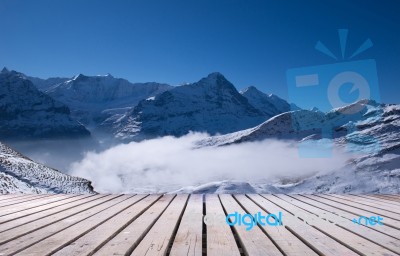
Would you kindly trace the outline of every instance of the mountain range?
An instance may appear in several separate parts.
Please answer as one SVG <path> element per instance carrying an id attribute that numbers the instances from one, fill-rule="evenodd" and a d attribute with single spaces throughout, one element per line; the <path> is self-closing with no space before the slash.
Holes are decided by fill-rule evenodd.
<path id="1" fill-rule="evenodd" d="M 179 137 L 193 131 L 211 134 L 208 138 L 197 142 L 195 147 L 220 147 L 229 145 L 273 139 L 292 141 L 309 148 L 319 144 L 329 143 L 347 152 L 357 152 L 345 169 L 335 170 L 329 173 L 300 179 L 282 179 L 273 183 L 251 184 L 240 181 L 215 181 L 209 184 L 203 184 L 198 187 L 182 188 L 180 192 L 232 192 L 232 189 L 238 192 L 315 193 L 346 193 L 350 192 L 387 193 L 400 192 L 400 139 L 399 135 L 400 121 L 400 105 L 383 104 L 370 100 L 362 100 L 341 108 L 324 113 L 317 109 L 305 110 L 274 95 L 264 93 L 252 86 L 240 91 L 220 73 L 212 73 L 197 82 L 176 86 L 153 82 L 147 83 L 132 83 L 122 78 L 115 78 L 111 75 L 97 76 L 87 76 L 80 74 L 71 78 L 55 78 L 43 79 L 30 77 L 18 72 L 4 69 L 0 74 L 0 139 L 12 145 L 14 140 L 77 138 L 109 139 L 118 142 L 138 141 L 170 135 Z M 87 187 L 66 186 L 60 181 L 73 179 L 52 169 L 32 161 L 1 143 L 2 153 L 1 180 L 5 181 L 3 187 L 15 187 L 4 191 L 17 191 L 20 185 L 22 191 L 92 191 Z M 45 181 L 39 178 L 42 172 L 51 173 Z M 11 162 L 17 167 L 9 168 Z M 308 154 L 307 150 L 298 152 Z"/>
<path id="2" fill-rule="evenodd" d="M 17 139 L 53 137 L 58 137 L 89 136 L 89 130 L 92 135 L 100 135 L 112 140 L 135 141 L 167 135 L 181 136 L 192 131 L 206 132 L 213 135 L 222 134 L 243 130 L 257 125 L 278 114 L 291 110 L 291 105 L 277 96 L 270 94 L 268 95 L 251 86 L 240 92 L 220 73 L 213 73 L 195 83 L 176 86 L 153 82 L 145 83 L 132 83 L 124 79 L 116 78 L 109 74 L 102 76 L 86 76 L 82 74 L 77 75 L 72 78 L 55 78 L 43 79 L 27 76 L 21 73 L 4 69 L 0 77 L 0 92 L 3 97 L 1 102 L 3 118 L 0 122 L 1 139 L 9 140 L 12 136 Z"/>
<path id="3" fill-rule="evenodd" d="M 103 121 L 111 116 L 125 113 L 130 108 L 138 104 L 141 100 L 149 98 L 168 90 L 173 87 L 166 84 L 162 84 L 153 82 L 147 83 L 131 83 L 125 79 L 115 78 L 109 74 L 102 76 L 87 76 L 80 74 L 72 78 L 54 85 L 44 90 L 46 94 L 68 106 L 71 110 L 71 116 L 92 130 L 96 130 Z M 41 83 L 35 85 L 39 88 Z"/>
<path id="4" fill-rule="evenodd" d="M 124 139 L 136 139 L 151 138 L 168 135 L 181 136 L 191 131 L 200 132 L 205 132 L 211 134 L 223 134 L 241 130 L 252 127 L 266 120 L 276 114 L 282 113 L 290 110 L 290 105 L 286 102 L 276 96 L 268 96 L 253 87 L 240 93 L 236 89 L 221 73 L 213 73 L 195 83 L 178 86 L 160 94 L 148 99 L 140 101 L 138 105 L 130 110 L 121 118 L 117 120 L 112 124 L 116 137 Z"/>

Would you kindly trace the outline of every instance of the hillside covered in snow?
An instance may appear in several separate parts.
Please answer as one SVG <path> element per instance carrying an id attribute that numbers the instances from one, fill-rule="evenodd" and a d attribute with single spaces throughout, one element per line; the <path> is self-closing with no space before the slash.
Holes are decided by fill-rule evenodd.
<path id="1" fill-rule="evenodd" d="M 345 152 L 352 157 L 346 166 L 326 173 L 318 173 L 312 176 L 301 179 L 286 177 L 281 177 L 271 182 L 262 184 L 256 183 L 251 184 L 238 181 L 232 183 L 228 181 L 215 182 L 197 187 L 183 188 L 179 191 L 192 192 L 201 192 L 210 191 L 227 192 L 232 189 L 225 189 L 233 186 L 238 188 L 237 193 L 250 193 L 254 191 L 261 193 L 400 193 L 400 105 L 380 104 L 373 101 L 363 100 L 342 108 L 335 109 L 327 113 L 303 110 L 285 113 L 274 117 L 260 125 L 253 128 L 238 132 L 224 135 L 211 137 L 197 142 L 197 147 L 214 147 L 253 142 L 272 138 L 282 140 L 297 141 L 300 156 L 307 148 L 313 148 L 312 154 L 305 157 L 330 157 L 318 154 L 318 150 L 328 145 Z"/>
<path id="2" fill-rule="evenodd" d="M 75 193 L 79 194 L 94 193 L 93 187 L 91 186 L 91 182 L 85 179 L 64 174 L 56 170 L 35 162 L 0 142 L 0 194 L 13 193 L 36 193 L 40 194 L 45 193 Z"/>

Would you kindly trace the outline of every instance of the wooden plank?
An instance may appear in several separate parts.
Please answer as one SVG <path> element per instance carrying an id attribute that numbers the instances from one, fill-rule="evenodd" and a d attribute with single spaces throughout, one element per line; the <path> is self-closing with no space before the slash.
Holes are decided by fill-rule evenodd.
<path id="1" fill-rule="evenodd" d="M 400 211 L 400 201 L 397 205 L 396 202 L 391 201 L 387 201 L 380 198 L 372 198 L 363 196 L 353 195 L 348 195 L 355 200 L 362 202 L 362 203 L 367 202 L 372 203 L 378 206 L 383 206 L 388 207 L 395 206 L 398 212 Z"/>
<path id="2" fill-rule="evenodd" d="M 383 199 L 393 202 L 397 202 L 395 203 L 399 202 L 399 199 L 395 198 L 397 197 L 392 197 L 387 195 L 377 194 L 370 194 L 366 195 L 362 195 L 367 197 L 378 198 Z"/>
<path id="3" fill-rule="evenodd" d="M 360 204 L 351 202 L 329 196 L 321 194 L 317 197 L 323 198 L 342 205 L 342 207 L 346 206 L 352 208 L 356 211 L 364 212 L 368 215 L 360 214 L 360 215 L 368 217 L 373 216 L 379 215 L 383 216 L 385 220 L 384 223 L 392 226 L 396 228 L 400 228 L 400 224 L 399 217 L 396 215 L 386 211 L 384 211 L 374 208 L 368 206 L 364 206 Z"/>
<path id="4" fill-rule="evenodd" d="M 351 220 L 343 218 L 338 217 L 334 219 L 329 218 L 327 219 L 333 222 L 340 227 L 345 228 L 345 229 L 354 233 L 395 253 L 400 253 L 400 240 L 391 237 L 363 225 L 354 224 Z M 313 214 L 322 218 L 326 217 L 326 216 L 330 217 L 333 215 L 326 215 L 330 212 L 325 211 L 321 209 L 302 202 L 298 200 L 292 198 L 286 195 L 274 195 L 281 199 Z"/>
<path id="5" fill-rule="evenodd" d="M 76 197 L 78 196 L 76 195 L 72 196 L 68 195 L 60 195 L 56 197 L 51 197 L 38 201 L 31 202 L 21 206 L 12 206 L 5 208 L 1 208 L 0 211 L 0 217 L 3 216 L 11 214 L 15 214 L 18 212 L 26 211 L 32 209 L 45 205 L 52 203 L 57 202 L 71 198 Z"/>
<path id="6" fill-rule="evenodd" d="M 240 252 L 235 240 L 233 233 L 228 225 L 207 225 L 207 255 L 212 256 L 219 256 L 240 255 Z M 212 219 L 224 221 L 226 217 L 219 199 L 217 195 L 213 194 L 207 194 L 205 198 L 206 200 L 206 215 L 212 217 Z"/>
<path id="7" fill-rule="evenodd" d="M 191 194 L 184 213 L 174 240 L 170 254 L 175 255 L 202 256 L 202 238 L 203 216 L 203 195 L 199 194 Z"/>
<path id="8" fill-rule="evenodd" d="M 57 200 L 57 198 L 63 198 L 71 196 L 78 196 L 76 195 L 71 195 L 61 194 L 57 194 L 59 195 L 51 196 L 47 196 L 42 198 L 42 200 L 36 201 L 31 201 L 21 205 L 16 205 L 12 207 L 17 208 L 24 208 L 28 207 L 32 205 L 36 205 L 41 202 L 43 201 L 50 200 Z M 0 214 L 1 216 L 4 210 L 5 210 L 4 208 L 0 208 Z"/>
<path id="9" fill-rule="evenodd" d="M 1 199 L 3 200 L 0 200 L 0 204 L 4 203 L 5 202 L 9 202 L 13 200 L 17 200 L 22 198 L 31 197 L 38 196 L 35 194 L 18 194 L 16 195 L 12 194 L 9 194 L 5 195 L 1 195 Z"/>
<path id="10" fill-rule="evenodd" d="M 88 202 L 104 197 L 106 195 L 88 195 L 87 197 L 83 197 L 80 199 L 71 198 L 66 202 L 62 204 L 58 203 L 50 205 L 50 207 L 47 205 L 42 207 L 47 207 L 41 211 L 36 211 L 39 209 L 34 209 L 35 211 L 29 210 L 25 212 L 19 212 L 11 215 L 7 215 L 0 218 L 1 223 L 0 224 L 0 233 L 19 226 L 56 214 L 72 208 L 78 206 L 82 205 Z"/>
<path id="11" fill-rule="evenodd" d="M 0 244 L 2 244 L 9 241 L 29 233 L 47 226 L 54 223 L 62 220 L 86 210 L 99 204 L 103 203 L 108 200 L 110 200 L 119 196 L 116 195 L 112 196 L 108 196 L 100 197 L 90 202 L 67 209 L 59 213 L 48 216 L 16 227 L 8 230 L 1 233 L 0 240 Z M 14 221 L 18 221 L 18 219 Z"/>
<path id="12" fill-rule="evenodd" d="M 330 195 L 333 197 L 338 198 L 349 201 L 355 203 L 364 205 L 368 207 L 371 207 L 371 209 L 377 209 L 381 211 L 388 211 L 398 216 L 396 217 L 399 218 L 400 218 L 400 206 L 398 207 L 394 205 L 390 205 L 390 206 L 384 204 L 380 204 L 379 201 L 373 202 L 366 200 L 362 198 L 356 197 L 349 195 L 344 196 L 342 195 Z"/>
<path id="13" fill-rule="evenodd" d="M 243 250 L 245 255 L 266 255 L 279 256 L 283 255 L 271 240 L 270 238 L 263 233 L 259 226 L 255 226 L 250 230 L 246 230 L 246 226 L 242 225 L 234 225 L 233 228 L 237 234 L 238 238 Z M 224 209 L 228 215 L 236 212 L 242 216 L 245 214 L 247 214 L 239 204 L 235 200 L 231 195 L 227 194 L 223 194 L 219 196 Z M 223 225 L 228 225 L 225 223 L 220 223 Z M 233 221 L 232 219 L 229 221 Z"/>
<path id="14" fill-rule="evenodd" d="M 388 217 L 398 220 L 400 220 L 400 214 L 395 212 L 388 211 L 384 209 L 379 208 L 376 206 L 371 206 L 363 204 L 362 203 L 350 200 L 344 197 L 337 196 L 325 194 L 323 194 L 319 196 L 321 196 L 328 199 L 351 206 L 357 208 L 369 211 L 374 212 L 377 214 Z"/>
<path id="15" fill-rule="evenodd" d="M 115 216 L 98 226 L 75 241 L 67 245 L 60 250 L 53 254 L 54 256 L 58 255 L 61 256 L 66 255 L 70 256 L 79 255 L 91 255 L 103 245 L 127 226 L 131 223 L 146 210 L 155 202 L 160 198 L 160 195 L 151 195 L 122 211 Z M 68 233 L 68 229 L 64 231 Z M 68 239 L 63 238 L 64 241 Z"/>
<path id="16" fill-rule="evenodd" d="M 12 211 L 14 210 L 7 211 L 7 210 L 4 212 L 8 213 L 0 217 L 0 224 L 6 222 L 33 214 L 38 213 L 42 211 L 55 208 L 62 205 L 69 204 L 69 203 L 81 200 L 85 198 L 92 197 L 100 197 L 105 195 L 99 195 L 89 194 L 87 195 L 86 195 L 71 197 L 55 202 L 32 208 L 30 208 L 22 210 L 15 212 Z"/>
<path id="17" fill-rule="evenodd" d="M 323 232 L 331 237 L 337 241 L 345 245 L 358 253 L 365 255 L 377 255 L 386 256 L 394 253 L 378 245 L 373 243 L 368 240 L 357 235 L 347 230 L 333 224 L 329 222 L 316 217 L 316 220 L 322 220 L 320 221 L 316 221 L 312 223 L 312 226 Z M 279 198 L 275 196 L 271 195 L 261 195 L 265 198 L 285 209 L 297 215 L 301 214 L 305 216 L 309 219 L 315 218 L 316 215 L 312 214 L 308 211 L 306 211 Z"/>
<path id="18" fill-rule="evenodd" d="M 112 206 L 95 215 L 88 218 L 79 223 L 79 225 L 70 227 L 59 232 L 39 242 L 16 254 L 22 256 L 48 255 L 52 255 L 66 246 L 73 242 L 77 239 L 83 236 L 97 227 L 115 216 L 119 213 L 127 209 L 142 199 L 147 196 L 145 195 L 130 196 L 126 195 L 126 199 Z M 69 255 L 68 253 L 63 255 Z"/>
<path id="19" fill-rule="evenodd" d="M 42 198 L 48 197 L 48 195 L 44 194 L 46 195 L 29 195 L 25 197 L 15 198 L 17 199 L 12 199 L 2 202 L 0 202 L 0 208 L 4 207 L 8 207 L 11 205 L 22 204 L 31 201 L 38 200 Z"/>
<path id="20" fill-rule="evenodd" d="M 210 245 L 202 243 L 204 239 L 210 242 L 210 235 L 226 243 L 222 228 L 208 225 L 206 229 L 207 237 L 203 237 L 203 216 L 202 195 L 191 195 L 187 201 L 182 200 L 179 207 L 174 206 L 174 195 L 166 195 L 157 200 L 149 196 L 133 204 L 126 204 L 124 208 L 115 209 L 115 205 L 122 203 L 132 196 L 98 195 L 22 195 L 15 198 L 21 202 L 0 208 L 0 255 L 46 255 L 50 254 L 63 255 L 140 255 L 144 252 L 148 255 L 203 255 L 207 252 L 202 248 L 206 245 L 208 253 Z M 391 217 L 400 215 L 398 202 L 390 199 L 400 197 L 385 195 L 279 195 L 237 195 L 207 195 L 216 197 L 215 206 L 219 207 L 221 220 L 225 224 L 225 214 L 236 211 L 240 214 L 261 212 L 263 214 L 283 212 L 283 227 L 256 226 L 250 231 L 242 230 L 246 227 L 221 225 L 226 227 L 228 236 L 232 239 L 234 251 L 246 255 L 332 255 L 400 255 L 400 228 L 395 226 L 400 220 Z M 378 215 L 384 216 L 384 226 L 357 225 L 350 221 L 356 217 Z M 325 221 L 307 224 L 290 213 L 299 213 L 300 217 L 307 219 L 313 217 L 318 219 L 322 216 L 335 223 Z M 226 248 L 222 244 L 217 254 L 235 255 L 228 244 Z M 206 205 L 207 214 L 214 214 L 208 199 Z M 10 200 L 2 203 L 9 204 L 14 201 Z M 164 231 L 162 225 L 168 226 Z M 142 247 L 141 251 L 134 250 Z"/>
<path id="21" fill-rule="evenodd" d="M 375 216 L 376 214 L 377 213 L 373 212 L 359 208 L 340 202 L 333 200 L 332 199 L 317 195 L 304 195 L 304 196 L 329 205 L 337 208 L 354 214 L 360 216 L 367 216 L 365 217 Z M 383 222 L 384 222 L 384 224 L 398 229 L 400 225 L 399 221 L 386 217 Z"/>
<path id="22" fill-rule="evenodd" d="M 307 224 L 300 220 L 284 209 L 268 200 L 265 198 L 255 194 L 249 194 L 248 197 L 261 207 L 264 211 L 273 213 L 282 212 L 283 214 L 283 225 L 297 237 L 319 254 L 322 255 L 331 256 L 344 255 L 348 256 L 353 255 L 359 255 L 335 240 L 311 226 Z"/>
<path id="23" fill-rule="evenodd" d="M 6 255 L 19 252 L 39 242 L 44 240 L 49 237 L 71 226 L 75 225 L 76 229 L 79 229 L 79 225 L 76 225 L 82 221 L 90 217 L 100 213 L 105 210 L 125 200 L 131 196 L 127 196 L 109 195 L 108 196 L 101 198 L 96 203 L 92 202 L 86 204 L 90 207 L 89 208 L 74 215 L 68 217 L 59 221 L 38 229 L 32 232 L 11 240 L 8 242 L 0 246 L 0 251 Z"/>
<path id="24" fill-rule="evenodd" d="M 378 196 L 390 199 L 394 201 L 400 201 L 400 197 L 399 195 L 385 194 L 374 194 L 374 196 Z"/>
<path id="25" fill-rule="evenodd" d="M 181 194 L 175 197 L 174 199 L 154 225 L 149 231 L 148 233 L 138 245 L 131 254 L 135 256 L 140 256 L 147 255 L 145 256 L 158 255 L 166 255 L 168 249 L 169 243 L 173 241 L 173 235 L 175 231 L 179 224 L 180 219 L 186 205 L 186 203 L 189 195 Z"/>
<path id="26" fill-rule="evenodd" d="M 9 200 L 13 198 L 21 197 L 22 196 L 26 196 L 23 194 L 3 194 L 1 195 L 0 196 L 0 201 Z"/>
<path id="27" fill-rule="evenodd" d="M 277 227 L 269 226 L 260 226 L 277 245 L 284 254 L 288 256 L 303 256 L 305 255 L 310 256 L 314 256 L 319 255 L 299 239 L 283 226 L 275 226 Z M 259 212 L 265 216 L 273 212 L 267 212 L 257 205 L 254 202 L 244 195 L 234 195 L 234 196 L 244 208 L 247 212 L 253 215 L 259 213 Z"/>
<path id="28" fill-rule="evenodd" d="M 25 194 L 20 196 L 14 197 L 16 196 L 11 196 L 5 200 L 0 201 L 0 206 L 2 206 L 7 203 L 12 202 L 16 202 L 23 201 L 28 199 L 32 199 L 40 197 L 45 197 L 50 195 L 48 194 Z"/>
<path id="29" fill-rule="evenodd" d="M 360 197 L 367 198 L 373 200 L 378 200 L 387 204 L 393 204 L 398 206 L 400 205 L 400 201 L 399 201 L 385 197 L 378 196 L 366 195 L 360 195 Z"/>
<path id="30" fill-rule="evenodd" d="M 43 202 L 51 201 L 60 200 L 63 198 L 66 198 L 72 196 L 78 196 L 76 195 L 69 195 L 63 194 L 59 194 L 55 196 L 48 196 L 38 201 L 31 201 L 21 205 L 14 205 L 7 207 L 0 208 L 0 216 L 4 214 L 4 210 L 5 211 L 12 208 L 13 209 L 17 210 L 19 209 L 23 209 L 36 206 L 42 204 L 43 204 Z"/>
<path id="31" fill-rule="evenodd" d="M 397 194 L 383 194 L 389 197 L 391 197 L 396 198 L 400 200 L 400 194 L 399 193 Z"/>
<path id="32" fill-rule="evenodd" d="M 93 254 L 98 256 L 111 255 L 130 255 L 133 250 L 139 243 L 148 232 L 163 212 L 171 202 L 176 195 L 163 195 L 160 199 L 138 218 L 119 233 L 99 249 L 99 250 Z"/>
<path id="33" fill-rule="evenodd" d="M 350 220 L 357 219 L 361 216 L 360 215 L 354 214 L 337 208 L 323 203 L 310 198 L 306 197 L 303 195 L 290 195 L 290 197 L 295 198 L 295 199 L 311 205 L 327 211 L 329 212 Z M 400 236 L 400 230 L 394 228 L 386 225 L 385 225 L 377 227 L 378 226 L 369 226 L 370 228 L 378 231 L 390 236 L 394 238 L 399 238 Z M 363 222 L 361 225 L 365 225 Z"/>

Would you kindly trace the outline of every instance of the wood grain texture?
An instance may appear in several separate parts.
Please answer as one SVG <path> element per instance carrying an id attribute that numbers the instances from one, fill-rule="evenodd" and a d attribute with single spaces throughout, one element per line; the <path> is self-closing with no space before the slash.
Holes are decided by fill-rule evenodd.
<path id="1" fill-rule="evenodd" d="M 131 255 L 137 256 L 162 255 L 166 255 L 170 241 L 173 242 L 173 235 L 175 230 L 179 224 L 181 214 L 182 214 L 186 204 L 188 197 L 188 195 L 181 194 L 176 196 L 172 202 L 138 245 L 132 253 Z"/>
<path id="2" fill-rule="evenodd" d="M 330 237 L 324 233 L 316 229 L 297 218 L 293 216 L 290 212 L 274 203 L 259 195 L 255 195 L 251 194 L 249 197 L 258 204 L 266 211 L 274 213 L 281 211 L 283 214 L 283 222 L 284 226 L 315 251 L 323 255 L 329 255 L 333 256 L 338 255 L 358 255 L 358 254 Z"/>
<path id="3" fill-rule="evenodd" d="M 76 255 L 91 255 L 99 248 L 117 234 L 150 207 L 153 203 L 159 199 L 160 195 L 152 195 L 145 197 L 142 201 L 139 196 L 134 199 L 137 200 L 141 200 L 128 208 L 122 211 L 110 219 L 95 228 L 72 243 L 66 246 L 54 254 L 52 255 L 58 255 L 60 256 L 67 255 L 71 256 Z M 97 219 L 98 222 L 98 216 Z"/>
<path id="4" fill-rule="evenodd" d="M 236 232 L 238 234 L 238 238 L 240 242 L 244 252 L 247 255 L 254 255 L 279 256 L 283 255 L 271 240 L 270 238 L 263 233 L 259 226 L 255 226 L 249 229 L 244 225 L 236 225 L 232 227 Z M 233 213 L 237 213 L 243 216 L 247 213 L 236 201 L 232 196 L 233 195 L 224 194 L 219 196 L 221 201 L 224 208 L 228 214 Z"/>
<path id="5" fill-rule="evenodd" d="M 187 206 L 179 226 L 171 251 L 171 255 L 179 255 L 198 256 L 202 256 L 202 237 L 203 215 L 203 195 L 195 194 L 190 196 Z"/>
<path id="6" fill-rule="evenodd" d="M 272 195 L 262 195 L 267 199 L 272 201 L 276 204 L 285 209 L 296 214 L 297 215 L 306 216 L 310 219 L 316 217 L 322 221 L 316 221 L 309 225 L 311 225 L 324 233 L 328 235 L 337 241 L 342 244 L 346 244 L 350 248 L 358 253 L 366 255 L 381 255 L 381 256 L 393 254 L 394 253 L 385 248 L 370 241 L 351 232 L 328 221 L 325 221 L 319 218 L 313 213 L 309 211 L 304 210 L 276 196 Z M 353 230 L 359 227 L 355 224 L 351 224 L 355 226 L 353 226 Z"/>
<path id="7" fill-rule="evenodd" d="M 164 195 L 144 213 L 132 223 L 126 227 L 118 234 L 109 241 L 96 252 L 93 254 L 98 256 L 107 255 L 129 255 L 153 226 L 154 224 L 165 210 L 170 203 L 174 199 L 175 195 Z"/>
<path id="8" fill-rule="evenodd" d="M 207 225 L 207 255 L 217 256 L 221 256 L 240 255 L 240 252 L 237 246 L 233 233 L 228 225 Z M 218 223 L 224 222 L 226 217 L 219 199 L 218 195 L 212 194 L 207 194 L 206 197 L 206 215 L 212 217 L 212 219 L 218 220 Z"/>
<path id="9" fill-rule="evenodd" d="M 275 227 L 271 226 L 260 226 L 264 231 L 277 245 L 287 256 L 301 256 L 305 255 L 310 256 L 314 256 L 319 255 L 315 252 L 287 229 L 283 226 L 279 226 Z M 259 206 L 247 197 L 244 195 L 234 195 L 234 196 L 244 208 L 249 213 L 253 215 L 259 212 L 265 216 L 273 212 L 266 212 Z"/>
<path id="10" fill-rule="evenodd" d="M 109 195 L 105 194 L 87 195 L 20 195 L 0 195 L 0 255 L 38 256 L 49 255 L 63 256 L 92 255 L 101 256 L 124 255 L 172 255 L 210 256 L 239 255 L 310 256 L 323 255 L 332 256 L 373 255 L 400 255 L 400 195 L 339 195 L 329 194 L 301 195 L 273 194 L 220 194 L 197 194 Z M 260 213 L 264 216 L 281 213 L 283 226 L 273 226 L 258 224 L 248 231 L 245 225 L 229 226 L 226 222 L 227 214 L 236 213 L 243 215 Z M 363 216 L 379 215 L 383 217 L 383 225 L 356 224 L 353 220 Z"/>

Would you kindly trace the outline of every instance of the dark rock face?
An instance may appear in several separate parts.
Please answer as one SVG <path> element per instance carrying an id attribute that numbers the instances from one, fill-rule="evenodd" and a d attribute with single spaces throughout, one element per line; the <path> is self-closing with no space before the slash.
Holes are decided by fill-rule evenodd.
<path id="1" fill-rule="evenodd" d="M 3 70 L 0 74 L 0 139 L 5 140 L 35 139 L 46 138 L 67 138 L 88 137 L 90 134 L 83 125 L 71 119 L 69 108 L 61 103 L 56 101 L 49 96 L 41 92 L 23 75 L 14 71 Z"/>

